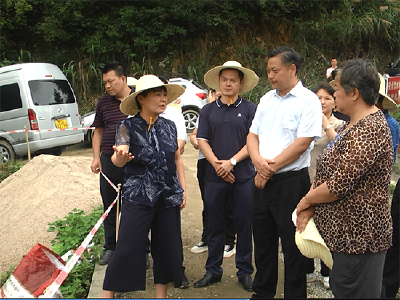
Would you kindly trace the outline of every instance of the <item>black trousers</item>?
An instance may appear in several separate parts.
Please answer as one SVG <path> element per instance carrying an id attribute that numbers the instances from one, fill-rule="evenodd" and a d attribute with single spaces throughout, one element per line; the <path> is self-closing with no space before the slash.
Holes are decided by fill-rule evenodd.
<path id="1" fill-rule="evenodd" d="M 141 290 L 145 290 L 146 286 L 146 261 L 145 257 L 149 231 L 151 228 L 151 252 L 153 259 L 153 272 L 155 284 L 166 284 L 172 281 L 177 289 L 182 283 L 182 248 L 180 214 L 180 206 L 166 208 L 164 200 L 161 195 L 152 208 L 151 207 L 137 204 L 124 200 L 122 204 L 118 243 L 114 254 L 108 264 L 103 285 L 103 290 L 123 292 Z"/>
<path id="2" fill-rule="evenodd" d="M 386 254 L 383 277 L 383 285 L 385 293 L 387 298 L 395 298 L 399 289 L 400 283 L 400 248 L 399 244 L 400 234 L 399 210 L 400 194 L 400 178 L 396 185 L 392 200 L 391 213 L 393 225 L 393 246 L 389 248 Z"/>
<path id="3" fill-rule="evenodd" d="M 275 175 L 268 181 L 263 189 L 257 189 L 253 182 L 253 230 L 255 263 L 257 271 L 253 282 L 254 298 L 274 298 L 276 291 L 278 276 L 278 258 L 279 236 L 281 239 L 281 243 L 284 255 L 284 275 L 285 279 L 284 286 L 284 298 L 306 298 L 307 294 L 306 277 L 306 258 L 300 252 L 295 243 L 295 227 L 292 221 L 292 213 L 303 196 L 308 192 L 310 185 L 310 181 L 307 168 L 297 171 L 293 171 Z"/>
<path id="4" fill-rule="evenodd" d="M 206 264 L 206 270 L 216 276 L 222 276 L 223 270 L 221 266 L 223 261 L 224 241 L 226 219 L 227 203 L 231 198 L 234 215 L 235 227 L 237 234 L 237 240 L 235 260 L 238 278 L 248 274 L 252 274 L 254 270 L 252 263 L 252 237 L 251 226 L 252 222 L 251 217 L 251 192 L 253 179 L 251 178 L 246 181 L 230 183 L 224 182 L 207 182 L 205 188 L 205 203 L 209 213 L 208 222 L 208 258 Z"/>
<path id="5" fill-rule="evenodd" d="M 116 186 L 120 183 L 123 184 L 125 175 L 124 168 L 118 167 L 114 165 L 111 161 L 111 155 L 101 153 L 100 157 L 102 169 L 102 171 Z M 116 244 L 116 209 L 115 205 L 110 212 L 108 216 L 104 221 L 105 240 L 104 249 L 107 250 L 115 250 Z M 100 193 L 103 201 L 104 211 L 108 208 L 110 204 L 114 201 L 117 196 L 117 192 L 113 188 L 101 174 L 100 177 Z"/>
<path id="6" fill-rule="evenodd" d="M 335 298 L 344 299 L 352 298 L 356 299 L 371 298 L 379 298 L 381 294 L 383 270 L 386 251 L 375 253 L 368 251 L 361 254 L 356 254 L 340 253 L 334 252 L 333 255 L 334 264 L 330 274 L 330 287 Z"/>
<path id="7" fill-rule="evenodd" d="M 204 158 L 198 160 L 197 165 L 197 177 L 201 194 L 201 197 L 203 201 L 202 221 L 203 225 L 203 229 L 202 236 L 201 240 L 207 245 L 208 227 L 208 214 L 205 203 L 205 179 L 206 169 L 209 162 Z M 230 198 L 227 204 L 227 210 L 225 232 L 225 245 L 235 245 L 235 234 L 236 234 L 233 214 L 232 201 Z"/>

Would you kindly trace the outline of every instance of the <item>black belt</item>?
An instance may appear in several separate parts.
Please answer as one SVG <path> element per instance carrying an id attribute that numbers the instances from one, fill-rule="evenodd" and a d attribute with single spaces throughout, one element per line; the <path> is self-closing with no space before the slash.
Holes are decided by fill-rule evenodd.
<path id="1" fill-rule="evenodd" d="M 289 171 L 281 173 L 275 174 L 269 179 L 269 181 L 285 179 L 296 175 L 300 175 L 300 174 L 304 173 L 308 175 L 308 168 L 304 168 L 299 170 L 293 171 Z"/>

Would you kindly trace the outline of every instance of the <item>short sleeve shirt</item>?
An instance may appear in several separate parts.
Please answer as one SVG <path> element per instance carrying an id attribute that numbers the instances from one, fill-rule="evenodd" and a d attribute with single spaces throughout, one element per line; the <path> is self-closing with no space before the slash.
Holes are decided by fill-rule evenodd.
<path id="1" fill-rule="evenodd" d="M 322 110 L 320 102 L 316 94 L 304 87 L 300 80 L 295 87 L 287 94 L 282 98 L 276 89 L 266 93 L 260 100 L 250 131 L 258 136 L 259 142 L 259 152 L 262 158 L 273 159 L 298 138 L 303 137 L 313 137 L 315 140 L 321 137 L 322 119 Z M 310 166 L 310 153 L 313 147 L 313 141 L 308 148 L 298 159 L 278 170 L 276 174 L 284 172 L 299 170 Z"/>
<path id="2" fill-rule="evenodd" d="M 122 190 L 124 199 L 136 204 L 153 207 L 161 195 L 164 199 L 166 207 L 174 207 L 180 205 L 183 199 L 183 190 L 181 186 L 176 172 L 175 153 L 178 148 L 177 139 L 176 127 L 173 122 L 162 117 L 158 117 L 149 130 L 147 122 L 138 114 L 121 122 L 117 127 L 115 145 L 128 145 L 134 159 L 125 165 L 125 181 Z"/>
<path id="3" fill-rule="evenodd" d="M 106 94 L 99 99 L 96 109 L 95 119 L 91 127 L 103 127 L 103 132 L 102 139 L 100 147 L 100 151 L 111 156 L 114 152 L 113 147 L 115 139 L 116 125 L 123 120 L 128 117 L 120 111 L 120 107 L 121 101 L 116 98 L 116 97 Z"/>
<path id="4" fill-rule="evenodd" d="M 250 126 L 254 116 L 256 108 L 256 105 L 238 96 L 237 101 L 229 106 L 221 102 L 220 98 L 215 101 L 208 104 L 203 107 L 200 114 L 199 123 L 197 134 L 198 139 L 207 140 L 217 158 L 221 160 L 228 160 L 246 145 L 246 141 Z M 255 170 L 250 158 L 249 157 L 237 163 L 233 171 L 236 182 L 243 182 L 254 176 Z M 208 165 L 206 172 L 206 180 L 214 182 L 225 182 L 222 178 L 217 175 L 211 165 Z"/>
<path id="5" fill-rule="evenodd" d="M 331 251 L 355 254 L 364 253 L 368 251 L 375 253 L 387 250 L 390 246 L 392 238 L 392 227 L 389 206 L 389 186 L 393 160 L 392 143 L 389 129 L 382 111 L 378 111 L 365 117 L 350 127 L 346 126 L 339 130 L 336 137 L 327 147 L 317 159 L 316 175 L 314 181 L 314 188 L 325 182 L 329 190 L 339 200 L 315 205 L 315 223 L 324 240 Z"/>

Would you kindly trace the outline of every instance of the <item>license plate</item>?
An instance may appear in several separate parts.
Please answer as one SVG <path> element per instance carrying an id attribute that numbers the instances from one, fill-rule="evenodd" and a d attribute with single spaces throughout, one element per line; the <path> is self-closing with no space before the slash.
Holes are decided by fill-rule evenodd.
<path id="1" fill-rule="evenodd" d="M 66 119 L 57 119 L 59 120 L 55 120 L 55 124 L 57 129 L 63 129 L 68 128 L 68 123 Z"/>

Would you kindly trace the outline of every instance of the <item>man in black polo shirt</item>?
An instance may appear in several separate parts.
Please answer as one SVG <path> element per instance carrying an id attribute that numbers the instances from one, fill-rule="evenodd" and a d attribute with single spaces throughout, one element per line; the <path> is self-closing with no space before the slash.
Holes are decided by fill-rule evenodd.
<path id="1" fill-rule="evenodd" d="M 115 143 L 116 125 L 121 121 L 128 117 L 120 111 L 119 107 L 122 100 L 132 92 L 131 88 L 127 84 L 127 75 L 125 67 L 120 63 L 116 62 L 112 62 L 105 65 L 102 71 L 103 77 L 103 82 L 106 89 L 107 93 L 99 99 L 97 106 L 95 120 L 91 127 L 96 127 L 94 132 L 92 141 L 93 159 L 91 166 L 91 171 L 98 174 L 101 170 L 115 185 L 124 181 L 124 168 L 116 167 L 111 161 L 111 157 L 114 152 L 112 147 Z M 116 244 L 116 210 L 112 209 L 104 222 L 105 239 L 104 252 L 99 262 L 100 265 L 107 265 L 114 252 Z M 105 211 L 114 200 L 116 199 L 117 193 L 104 178 L 100 175 L 100 191 Z"/>
<path id="2" fill-rule="evenodd" d="M 221 280 L 223 271 L 221 267 L 223 258 L 227 202 L 231 196 L 235 226 L 237 233 L 236 259 L 237 276 L 244 289 L 250 291 L 252 290 L 252 280 L 251 275 L 254 271 L 252 264 L 251 203 L 252 180 L 255 174 L 254 167 L 248 155 L 246 143 L 246 138 L 257 107 L 252 103 L 238 96 L 249 91 L 258 83 L 258 77 L 253 71 L 243 67 L 237 61 L 228 61 L 222 66 L 215 67 L 207 72 L 204 77 L 205 83 L 211 88 L 221 91 L 222 95 L 215 101 L 204 106 L 200 115 L 197 137 L 200 150 L 211 164 L 207 165 L 205 180 L 205 203 L 208 214 L 208 258 L 206 264 L 206 276 L 195 283 L 194 287 L 203 287 Z"/>

